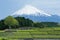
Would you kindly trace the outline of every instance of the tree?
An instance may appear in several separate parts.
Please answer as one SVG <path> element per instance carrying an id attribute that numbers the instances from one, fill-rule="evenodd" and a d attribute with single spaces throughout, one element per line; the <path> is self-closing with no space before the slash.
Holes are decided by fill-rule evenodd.
<path id="1" fill-rule="evenodd" d="M 5 18 L 4 23 L 4 24 L 9 26 L 9 30 L 13 25 L 14 27 L 19 25 L 18 21 L 13 17 L 11 16 L 9 16 Z"/>
<path id="2" fill-rule="evenodd" d="M 37 23 L 34 23 L 34 27 L 41 27 L 41 24 L 39 22 L 35 22 Z"/>
<path id="3" fill-rule="evenodd" d="M 60 23 L 56 24 L 59 26 L 57 27 L 60 27 Z"/>
<path id="4" fill-rule="evenodd" d="M 6 26 L 4 23 L 4 20 L 0 20 L 0 30 L 6 29 L 5 25 Z"/>
<path id="5" fill-rule="evenodd" d="M 25 25 L 25 18 L 23 17 L 15 17 L 15 19 L 19 22 L 19 26 L 22 27 Z"/>
<path id="6" fill-rule="evenodd" d="M 29 19 L 26 19 L 25 22 L 25 26 L 32 27 L 33 25 L 33 21 Z"/>
<path id="7" fill-rule="evenodd" d="M 23 17 L 15 17 L 16 20 L 18 20 L 19 24 L 21 27 L 26 27 L 24 26 L 28 27 L 31 27 L 33 23 L 33 21 L 27 18 Z"/>

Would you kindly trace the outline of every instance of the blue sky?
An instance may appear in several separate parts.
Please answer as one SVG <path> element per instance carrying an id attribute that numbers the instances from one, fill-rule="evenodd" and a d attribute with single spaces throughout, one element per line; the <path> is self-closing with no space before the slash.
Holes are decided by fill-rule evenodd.
<path id="1" fill-rule="evenodd" d="M 47 13 L 53 14 L 54 15 L 55 14 L 60 16 L 60 0 L 0 0 L 0 19 L 2 19 L 9 15 L 22 8 L 26 5 L 31 5 L 46 12 Z"/>

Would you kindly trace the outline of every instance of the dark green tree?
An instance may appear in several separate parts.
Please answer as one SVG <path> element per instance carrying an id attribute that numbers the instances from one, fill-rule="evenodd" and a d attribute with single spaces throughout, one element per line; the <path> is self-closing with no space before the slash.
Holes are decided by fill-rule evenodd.
<path id="1" fill-rule="evenodd" d="M 42 28 L 46 25 L 41 24 L 43 23 L 37 22 L 35 24 L 34 22 L 34 27 L 38 27 Z"/>
<path id="2" fill-rule="evenodd" d="M 25 17 L 15 17 L 16 20 L 18 20 L 20 26 L 22 27 L 27 26 L 25 27 L 32 26 L 33 22 L 32 20 L 24 18 Z"/>
<path id="3" fill-rule="evenodd" d="M 6 25 L 4 24 L 4 20 L 0 20 L 0 30 L 6 29 Z"/>

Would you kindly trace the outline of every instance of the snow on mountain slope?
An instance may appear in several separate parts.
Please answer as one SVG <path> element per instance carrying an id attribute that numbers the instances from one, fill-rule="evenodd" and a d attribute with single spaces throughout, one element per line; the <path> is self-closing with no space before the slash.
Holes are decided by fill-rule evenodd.
<path id="1" fill-rule="evenodd" d="M 12 14 L 13 15 L 29 15 L 40 16 L 52 16 L 50 14 L 46 13 L 45 12 L 34 7 L 30 5 L 26 5 L 26 6 L 23 7 L 25 8 L 20 9 Z"/>
<path id="2" fill-rule="evenodd" d="M 27 5 L 25 6 L 21 9 L 20 9 L 12 14 L 11 15 L 15 17 L 18 16 L 19 16 L 23 17 L 28 18 L 36 22 L 36 21 L 39 22 L 60 22 L 60 16 L 51 14 L 45 13 L 44 11 L 37 9 L 37 8 L 30 5 Z"/>

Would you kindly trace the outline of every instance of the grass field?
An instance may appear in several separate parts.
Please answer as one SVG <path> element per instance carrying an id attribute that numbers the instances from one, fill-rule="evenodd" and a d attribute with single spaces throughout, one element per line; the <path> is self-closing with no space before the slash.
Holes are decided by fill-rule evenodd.
<path id="1" fill-rule="evenodd" d="M 55 27 L 57 28 L 52 27 L 54 28 L 33 28 L 28 30 L 24 30 L 16 29 L 18 30 L 12 29 L 12 31 L 11 32 L 7 32 L 4 30 L 0 30 L 0 40 L 4 39 L 2 38 L 9 40 L 7 39 L 11 40 L 16 39 L 17 40 L 21 38 L 21 39 L 24 38 L 60 38 L 60 27 Z M 16 31 L 13 31 L 14 30 Z"/>

